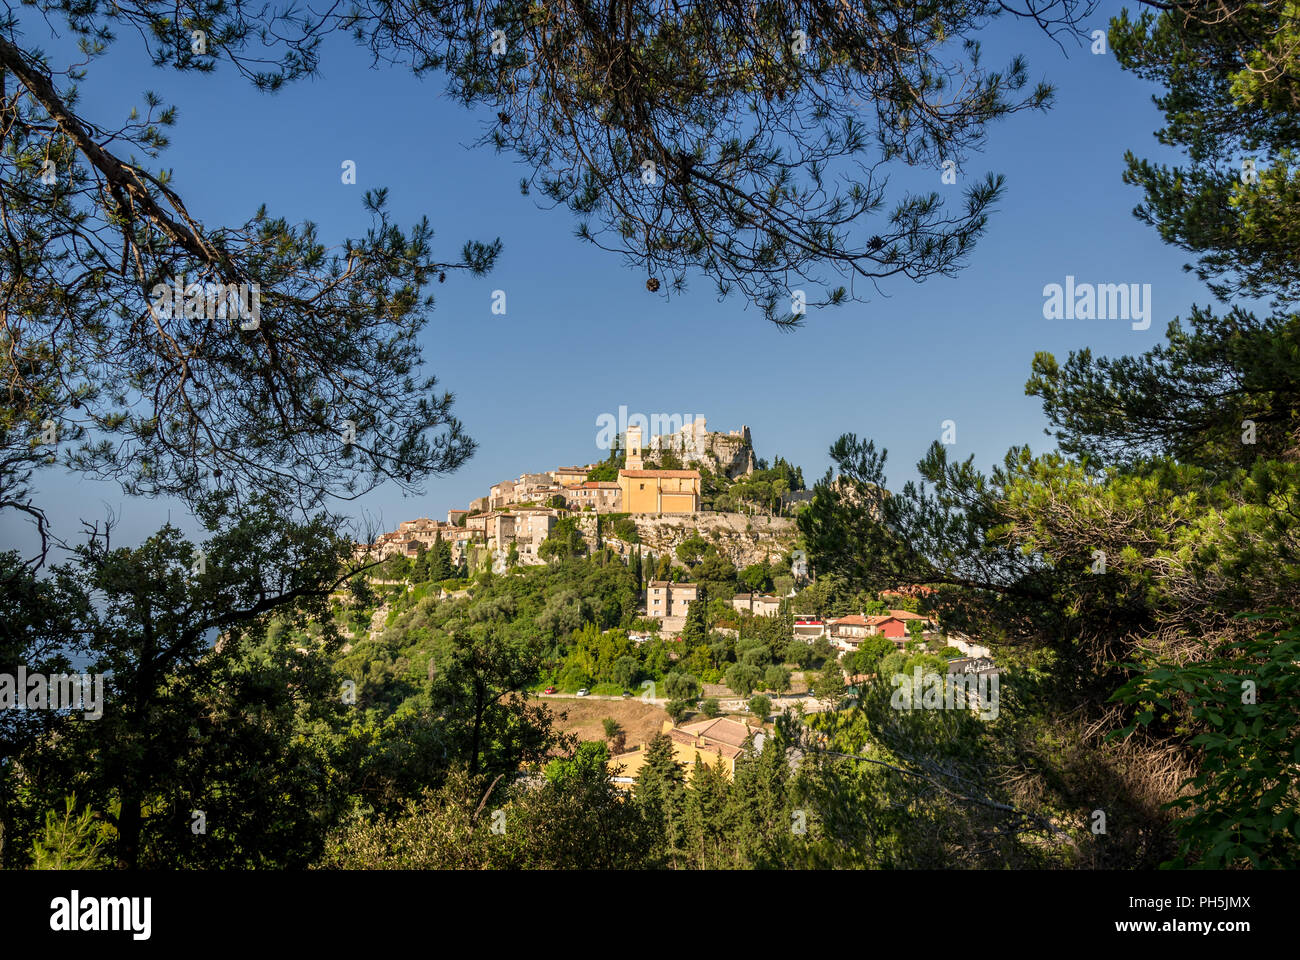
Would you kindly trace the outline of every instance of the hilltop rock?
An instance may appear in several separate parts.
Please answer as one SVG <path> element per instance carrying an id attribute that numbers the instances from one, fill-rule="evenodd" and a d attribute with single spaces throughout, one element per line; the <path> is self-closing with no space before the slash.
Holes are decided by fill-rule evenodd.
<path id="1" fill-rule="evenodd" d="M 755 516 L 746 514 L 704 512 L 692 515 L 635 515 L 630 518 L 636 525 L 643 553 L 654 553 L 657 557 L 667 553 L 676 558 L 675 547 L 696 533 L 712 544 L 739 569 L 770 557 L 774 559 L 795 548 L 799 536 L 794 519 L 784 517 Z M 595 547 L 595 515 L 578 515 L 579 526 L 590 547 Z M 603 536 L 605 544 L 625 554 L 636 546 L 623 543 L 610 535 L 606 525 Z"/>

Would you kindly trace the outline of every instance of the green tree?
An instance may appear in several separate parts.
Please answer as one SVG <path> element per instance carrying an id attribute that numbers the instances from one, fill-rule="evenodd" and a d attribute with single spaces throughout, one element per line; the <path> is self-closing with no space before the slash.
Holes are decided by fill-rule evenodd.
<path id="1" fill-rule="evenodd" d="M 748 702 L 748 707 L 751 713 L 761 720 L 766 720 L 771 712 L 771 700 L 766 696 L 760 694 L 750 698 Z"/>
<path id="2" fill-rule="evenodd" d="M 564 785 L 567 781 L 597 778 L 604 773 L 611 758 L 611 753 L 606 744 L 598 741 L 585 741 L 579 744 L 570 758 L 551 761 L 544 769 L 545 778 L 552 784 Z M 612 740 L 621 735 L 621 728 L 611 735 L 607 729 L 606 737 Z"/>
<path id="3" fill-rule="evenodd" d="M 768 561 L 762 563 L 754 564 L 746 567 L 739 575 L 739 580 L 751 593 L 764 593 L 772 590 L 772 571 Z"/>
<path id="4" fill-rule="evenodd" d="M 658 560 L 653 579 L 661 581 L 665 581 L 673 579 L 673 569 L 671 561 L 671 557 L 667 554 L 662 554 Z"/>
<path id="5" fill-rule="evenodd" d="M 675 699 L 669 701 L 665 707 L 665 711 L 673 722 L 678 725 L 693 709 L 693 701 L 684 699 Z"/>
<path id="6" fill-rule="evenodd" d="M 689 567 L 693 567 L 698 563 L 710 545 L 699 535 L 698 531 L 693 531 L 691 535 L 678 544 L 675 551 L 678 558 Z"/>
<path id="7" fill-rule="evenodd" d="M 696 598 L 689 604 L 681 635 L 683 645 L 688 648 L 707 643 L 709 635 L 708 620 L 708 589 L 701 583 L 697 588 Z"/>
<path id="8" fill-rule="evenodd" d="M 602 725 L 605 737 L 609 742 L 614 753 L 622 752 L 626 736 L 626 731 L 616 719 L 609 717 L 602 719 Z"/>
<path id="9" fill-rule="evenodd" d="M 470 775 L 513 771 L 518 764 L 541 760 L 551 745 L 550 716 L 543 705 L 530 705 L 523 692 L 538 679 L 539 659 L 535 652 L 507 638 L 501 626 L 489 623 L 472 627 L 466 635 L 452 635 L 436 659 L 438 669 L 430 686 L 430 704 L 440 723 L 439 737 L 444 748 L 465 762 Z"/>
<path id="10" fill-rule="evenodd" d="M 877 635 L 864 638 L 855 652 L 845 658 L 850 671 L 855 674 L 869 674 L 876 673 L 881 661 L 887 656 L 895 652 L 895 645 L 890 639 L 881 635 Z"/>
<path id="11" fill-rule="evenodd" d="M 339 563 L 351 548 L 325 516 L 304 525 L 285 518 L 283 505 L 266 496 L 237 512 L 229 495 L 196 505 L 209 537 L 199 548 L 168 525 L 137 548 L 108 548 L 106 537 L 93 538 L 75 550 L 75 566 L 96 603 L 86 651 L 94 670 L 109 675 L 104 697 L 115 706 L 98 721 L 69 727 L 59 738 L 43 742 L 24 762 L 49 789 L 58 789 L 60 765 L 77 771 L 84 797 L 113 827 L 111 854 L 123 868 L 179 862 L 196 865 L 305 862 L 327 823 L 301 817 L 301 810 L 320 810 L 334 790 L 305 761 L 314 749 L 298 737 L 294 703 L 302 703 L 303 718 L 327 725 L 342 711 L 338 689 L 323 657 L 339 642 L 325 600 L 346 578 Z M 267 635 L 271 611 L 292 624 L 323 623 L 319 649 L 302 655 L 292 634 Z M 204 809 L 215 825 L 202 848 L 185 843 L 191 809 Z"/>
<path id="12" fill-rule="evenodd" d="M 825 662 L 813 685 L 813 691 L 818 699 L 831 704 L 836 703 L 843 694 L 844 688 L 844 675 L 837 661 L 832 658 Z"/>
<path id="13" fill-rule="evenodd" d="M 641 672 L 641 666 L 637 658 L 633 656 L 625 656 L 617 659 L 614 663 L 611 677 L 614 682 L 625 688 L 633 686 Z"/>
<path id="14" fill-rule="evenodd" d="M 728 586 L 734 583 L 736 576 L 736 570 L 734 564 L 717 550 L 715 545 L 710 544 L 707 548 L 692 572 L 696 580 L 702 583 L 708 582 L 723 586 Z"/>
<path id="15" fill-rule="evenodd" d="M 107 865 L 102 851 L 103 841 L 102 832 L 90 807 L 77 812 L 75 795 L 70 795 L 66 800 L 62 815 L 52 810 L 47 813 L 43 833 L 32 845 L 32 868 L 38 870 L 89 870 L 100 869 Z"/>
<path id="16" fill-rule="evenodd" d="M 1159 662 L 1149 665 L 1117 691 L 1116 698 L 1139 708 L 1132 724 L 1113 736 L 1130 736 L 1137 727 L 1166 727 L 1177 718 L 1186 718 L 1204 731 L 1192 739 L 1204 756 L 1198 772 L 1183 784 L 1188 792 L 1168 803 L 1178 814 L 1178 853 L 1166 866 L 1181 868 L 1223 869 L 1246 866 L 1288 869 L 1300 864 L 1300 813 L 1295 802 L 1300 780 L 1294 760 L 1300 753 L 1300 717 L 1294 708 L 1300 689 L 1300 618 L 1296 611 L 1276 611 L 1274 617 L 1256 617 L 1255 621 L 1281 620 L 1281 630 L 1262 630 L 1257 636 L 1225 645 L 1199 663 Z"/>
<path id="17" fill-rule="evenodd" d="M 689 700 L 698 697 L 700 690 L 700 684 L 697 678 L 689 674 L 674 671 L 669 673 L 664 677 L 663 688 L 666 694 L 672 698 Z"/>
<path id="18" fill-rule="evenodd" d="M 566 517 L 558 520 L 538 549 L 539 558 L 564 560 L 581 556 L 587 552 L 586 543 L 577 525 L 576 518 Z"/>
<path id="19" fill-rule="evenodd" d="M 777 693 L 782 693 L 790 688 L 790 671 L 779 664 L 774 664 L 767 667 L 764 673 L 764 688 Z"/>
<path id="20" fill-rule="evenodd" d="M 738 695 L 743 697 L 747 696 L 758 686 L 762 678 L 762 673 L 757 667 L 742 663 L 738 663 L 730 666 L 724 674 L 724 681 L 729 689 Z"/>
<path id="21" fill-rule="evenodd" d="M 634 798 L 654 832 L 660 859 L 668 865 L 674 865 L 681 854 L 679 849 L 684 797 L 685 778 L 682 765 L 676 761 L 672 741 L 666 734 L 659 733 L 647 743 L 645 760 L 637 775 L 634 787 Z"/>

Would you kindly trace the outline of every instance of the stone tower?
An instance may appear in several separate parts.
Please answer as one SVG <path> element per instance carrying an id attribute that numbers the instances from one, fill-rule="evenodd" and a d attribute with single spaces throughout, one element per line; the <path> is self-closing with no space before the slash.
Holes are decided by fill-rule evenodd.
<path id="1" fill-rule="evenodd" d="M 628 425 L 627 432 L 626 470 L 643 470 L 642 439 L 642 433 L 640 425 Z"/>

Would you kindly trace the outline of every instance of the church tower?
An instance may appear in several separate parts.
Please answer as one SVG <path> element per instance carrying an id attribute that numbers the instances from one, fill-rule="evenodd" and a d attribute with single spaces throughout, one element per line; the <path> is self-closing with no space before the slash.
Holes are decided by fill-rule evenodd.
<path id="1" fill-rule="evenodd" d="M 643 470 L 642 441 L 642 433 L 640 425 L 629 425 L 627 429 L 627 440 L 626 463 L 625 468 L 629 470 Z"/>

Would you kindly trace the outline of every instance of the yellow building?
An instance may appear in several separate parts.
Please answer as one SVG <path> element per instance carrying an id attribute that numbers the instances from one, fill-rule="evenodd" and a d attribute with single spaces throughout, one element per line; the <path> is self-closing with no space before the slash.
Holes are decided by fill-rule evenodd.
<path id="1" fill-rule="evenodd" d="M 621 509 L 628 513 L 696 513 L 700 508 L 701 475 L 697 470 L 627 470 L 619 470 L 619 485 L 621 493 Z"/>
<path id="2" fill-rule="evenodd" d="M 550 473 L 556 484 L 566 487 L 585 483 L 591 467 L 584 467 L 575 466 L 571 467 L 560 467 Z"/>
<path id="3" fill-rule="evenodd" d="M 747 743 L 752 743 L 754 750 L 760 750 L 765 736 L 761 727 L 726 717 L 699 720 L 674 729 L 671 719 L 664 721 L 662 732 L 670 736 L 675 761 L 683 765 L 688 782 L 696 760 L 711 767 L 719 763 L 729 775 L 734 776 L 736 760 L 745 752 Z M 615 756 L 609 761 L 609 768 L 617 783 L 625 787 L 633 782 L 645 761 L 647 745 L 643 744 L 637 748 Z"/>

